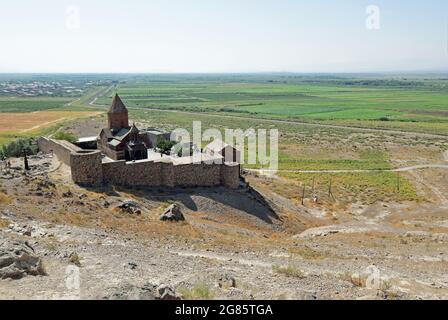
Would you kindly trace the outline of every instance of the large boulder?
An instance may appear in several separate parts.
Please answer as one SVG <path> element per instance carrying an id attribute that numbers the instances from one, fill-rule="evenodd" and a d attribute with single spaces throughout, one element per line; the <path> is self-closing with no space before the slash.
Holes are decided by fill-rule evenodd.
<path id="1" fill-rule="evenodd" d="M 0 239 L 0 279 L 4 279 L 8 278 L 15 279 L 19 279 L 27 275 L 45 275 L 45 271 L 43 267 L 42 261 L 39 257 L 35 255 L 34 249 L 26 242 L 4 239 Z"/>
<path id="2" fill-rule="evenodd" d="M 185 221 L 185 218 L 183 214 L 179 205 L 175 204 L 174 204 L 165 210 L 165 212 L 160 216 L 160 220 L 163 221 L 176 221 L 174 222 L 181 221 Z"/>

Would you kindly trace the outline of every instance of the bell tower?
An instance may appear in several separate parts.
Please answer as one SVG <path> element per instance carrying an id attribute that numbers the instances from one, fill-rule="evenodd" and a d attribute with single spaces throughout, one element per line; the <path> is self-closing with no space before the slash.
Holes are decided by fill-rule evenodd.
<path id="1" fill-rule="evenodd" d="M 116 132 L 124 128 L 129 128 L 128 111 L 126 107 L 118 95 L 117 93 L 114 98 L 111 106 L 108 112 L 108 128 L 114 132 Z"/>

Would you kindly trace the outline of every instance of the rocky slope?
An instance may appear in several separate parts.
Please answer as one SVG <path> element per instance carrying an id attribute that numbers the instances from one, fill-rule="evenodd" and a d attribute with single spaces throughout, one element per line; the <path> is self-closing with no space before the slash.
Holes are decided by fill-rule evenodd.
<path id="1" fill-rule="evenodd" d="M 0 175 L 0 274 L 12 265 L 10 255 L 15 250 L 32 258 L 30 267 L 20 268 L 20 277 L 5 277 L 0 282 L 0 299 L 26 299 L 155 299 L 159 298 L 278 299 L 448 299 L 448 227 L 447 208 L 440 197 L 428 197 L 430 201 L 423 203 L 377 203 L 368 206 L 360 204 L 335 209 L 306 202 L 305 207 L 263 188 L 262 177 L 248 177 L 255 190 L 199 189 L 158 190 L 148 189 L 128 189 L 108 187 L 100 189 L 83 189 L 71 183 L 67 169 L 51 156 L 40 156 L 30 159 L 32 171 L 24 175 L 19 158 L 12 162 L 12 169 L 3 170 Z M 184 215 L 185 221 L 161 221 L 160 216 L 172 205 Z M 443 196 L 446 192 L 443 178 L 431 185 Z M 434 194 L 434 190 L 422 187 L 420 191 Z M 446 177 L 444 172 L 433 172 L 437 176 Z"/>

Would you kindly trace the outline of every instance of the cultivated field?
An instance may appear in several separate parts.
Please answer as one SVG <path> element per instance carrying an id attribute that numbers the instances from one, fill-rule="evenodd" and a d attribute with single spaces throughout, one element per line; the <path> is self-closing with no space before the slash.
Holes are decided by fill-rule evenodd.
<path id="1" fill-rule="evenodd" d="M 98 112 L 88 111 L 36 111 L 38 112 L 20 113 L 0 113 L 0 145 L 21 137 L 25 137 L 34 136 L 51 132 L 59 128 L 62 123 L 76 119 L 86 117 L 98 115 Z"/>
<path id="2" fill-rule="evenodd" d="M 364 77 L 269 75 L 247 76 L 232 76 L 141 76 L 119 85 L 117 90 L 130 106 L 135 107 L 170 109 L 199 112 L 218 112 L 223 114 L 230 113 L 248 117 L 284 119 L 342 125 L 392 129 L 435 133 L 448 135 L 448 79 L 436 76 L 393 77 L 377 76 Z M 111 98 L 111 93 L 98 100 L 97 104 L 108 104 Z"/>

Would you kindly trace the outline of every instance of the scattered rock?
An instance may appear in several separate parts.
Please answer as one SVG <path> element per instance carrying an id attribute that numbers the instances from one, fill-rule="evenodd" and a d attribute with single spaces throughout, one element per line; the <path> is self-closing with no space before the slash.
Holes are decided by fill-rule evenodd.
<path id="1" fill-rule="evenodd" d="M 423 231 L 408 231 L 410 232 L 406 232 L 403 236 L 407 238 L 415 237 L 422 238 L 426 238 L 431 236 L 431 234 L 427 232 Z"/>
<path id="2" fill-rule="evenodd" d="M 32 229 L 28 227 L 23 233 L 24 236 L 28 236 L 31 237 L 32 233 Z"/>
<path id="3" fill-rule="evenodd" d="M 137 215 L 141 214 L 141 210 L 137 202 L 130 200 L 126 200 L 128 201 L 124 201 L 121 205 L 120 204 L 117 208 L 121 210 L 123 212 L 130 214 L 137 214 Z"/>
<path id="4" fill-rule="evenodd" d="M 132 270 L 133 270 L 137 269 L 138 265 L 137 264 L 133 262 L 129 262 L 126 266 Z"/>
<path id="5" fill-rule="evenodd" d="M 224 275 L 222 275 L 218 280 L 218 286 L 221 288 L 227 289 L 232 288 L 236 288 L 236 279 L 230 275 L 226 274 Z"/>
<path id="6" fill-rule="evenodd" d="M 37 183 L 37 187 L 39 191 L 39 188 L 49 189 L 50 188 L 54 188 L 56 187 L 54 183 L 50 181 L 48 177 L 43 178 L 45 179 L 39 180 Z"/>
<path id="7" fill-rule="evenodd" d="M 12 218 L 16 216 L 13 212 L 8 209 L 4 209 L 6 210 L 3 210 L 2 214 L 4 217 L 8 217 Z"/>
<path id="8" fill-rule="evenodd" d="M 181 221 L 185 221 L 185 218 L 181 210 L 179 205 L 175 204 L 173 204 L 160 216 L 160 220 L 163 221 L 177 221 L 175 222 Z"/>
<path id="9" fill-rule="evenodd" d="M 181 300 L 181 298 L 177 295 L 175 291 L 172 287 L 165 285 L 160 285 L 157 289 L 157 295 L 158 293 L 157 299 L 162 300 Z"/>
<path id="10" fill-rule="evenodd" d="M 424 231 L 409 231 L 403 234 L 402 233 L 402 237 L 407 238 L 432 239 L 431 240 L 435 241 L 440 242 L 448 241 L 448 234 L 444 233 L 432 233 Z"/>
<path id="11" fill-rule="evenodd" d="M 27 225 L 19 225 L 15 223 L 11 223 L 8 228 L 12 231 L 18 234 L 26 236 L 31 236 L 32 234 L 33 228 Z"/>
<path id="12" fill-rule="evenodd" d="M 443 241 L 448 241 L 448 234 L 446 233 L 434 233 L 432 236 L 432 240 L 436 241 L 445 242 Z"/>
<path id="13" fill-rule="evenodd" d="M 118 288 L 114 288 L 113 293 L 107 296 L 103 297 L 103 299 L 110 300 L 156 300 L 156 286 L 148 283 L 141 287 L 139 287 L 129 284 L 124 284 Z"/>
<path id="14" fill-rule="evenodd" d="M 44 192 L 44 197 L 49 199 L 54 198 L 55 194 L 52 192 L 46 192 L 45 194 Z"/>
<path id="15" fill-rule="evenodd" d="M 378 227 L 373 225 L 365 226 L 360 226 L 352 225 L 354 226 L 345 225 L 347 226 L 337 225 L 331 225 L 327 226 L 314 228 L 311 228 L 306 230 L 300 234 L 293 236 L 293 239 L 313 238 L 320 237 L 325 237 L 336 234 L 345 234 L 362 233 L 374 231 L 378 231 Z"/>
<path id="16" fill-rule="evenodd" d="M 65 192 L 61 195 L 65 198 L 68 198 L 73 197 L 73 193 L 70 191 L 66 191 L 68 192 Z"/>
<path id="17" fill-rule="evenodd" d="M 72 252 L 69 256 L 69 262 L 79 267 L 81 267 L 80 257 L 79 256 L 76 252 Z"/>
<path id="18" fill-rule="evenodd" d="M 0 279 L 4 279 L 8 278 L 15 279 L 19 279 L 27 275 L 46 275 L 41 259 L 35 255 L 34 250 L 27 242 L 4 239 L 0 240 Z"/>

